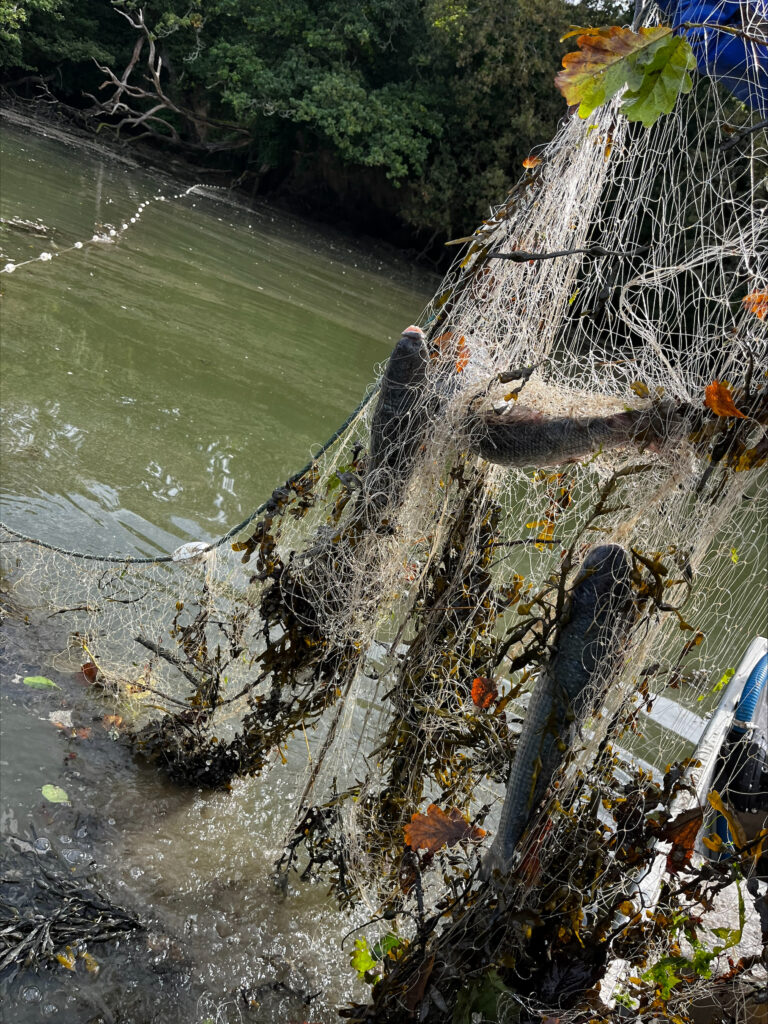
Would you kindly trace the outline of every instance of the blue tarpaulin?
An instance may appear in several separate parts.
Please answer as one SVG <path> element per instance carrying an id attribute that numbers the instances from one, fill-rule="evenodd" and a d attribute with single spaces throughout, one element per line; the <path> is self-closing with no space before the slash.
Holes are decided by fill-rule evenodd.
<path id="1" fill-rule="evenodd" d="M 673 29 L 685 35 L 692 47 L 699 71 L 722 83 L 730 92 L 764 116 L 768 118 L 768 43 L 759 40 L 768 40 L 768 0 L 759 0 L 706 2 L 702 0 L 657 0 L 659 8 L 671 22 Z M 706 24 L 705 28 L 683 28 L 687 23 L 699 25 Z M 742 36 L 723 31 L 723 27 L 737 30 Z"/>

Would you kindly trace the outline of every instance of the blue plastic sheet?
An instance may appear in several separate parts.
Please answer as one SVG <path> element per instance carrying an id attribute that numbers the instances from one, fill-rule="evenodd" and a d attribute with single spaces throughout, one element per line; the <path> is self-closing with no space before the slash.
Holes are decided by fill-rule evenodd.
<path id="1" fill-rule="evenodd" d="M 755 40 L 768 39 L 768 0 L 704 2 L 704 0 L 657 0 L 659 8 L 670 21 L 673 28 L 686 36 L 693 50 L 699 71 L 722 83 L 731 93 L 760 113 L 764 117 L 768 117 L 768 44 Z M 722 27 L 735 29 L 750 38 L 745 38 L 722 31 Z M 681 28 L 689 23 L 706 24 L 705 28 Z"/>

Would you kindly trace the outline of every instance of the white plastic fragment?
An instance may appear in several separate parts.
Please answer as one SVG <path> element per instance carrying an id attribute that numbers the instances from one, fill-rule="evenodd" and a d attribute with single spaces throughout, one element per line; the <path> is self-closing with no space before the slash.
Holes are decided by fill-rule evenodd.
<path id="1" fill-rule="evenodd" d="M 208 543 L 200 541 L 186 543 L 175 549 L 172 555 L 173 562 L 180 562 L 184 561 L 192 563 L 203 561 L 210 552 Z"/>

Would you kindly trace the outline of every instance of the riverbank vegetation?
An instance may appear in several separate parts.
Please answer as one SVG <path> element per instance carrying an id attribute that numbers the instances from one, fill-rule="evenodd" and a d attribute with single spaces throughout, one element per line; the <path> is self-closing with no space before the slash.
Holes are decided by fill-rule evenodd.
<path id="1" fill-rule="evenodd" d="M 319 5 L 302 0 L 254 5 L 243 0 L 160 0 L 144 6 L 100 0 L 27 0 L 13 4 L 0 0 L 0 75 L 7 88 L 22 96 L 45 98 L 94 131 L 116 133 L 124 143 L 137 140 L 181 155 L 220 185 L 234 184 L 249 195 L 284 200 L 305 211 L 427 253 L 438 253 L 446 239 L 469 233 L 519 176 L 521 162 L 533 147 L 548 140 L 566 109 L 552 79 L 567 45 L 559 40 L 572 24 L 620 23 L 629 17 L 629 5 L 553 0 L 480 1 L 471 5 L 459 0 L 333 0 Z"/>

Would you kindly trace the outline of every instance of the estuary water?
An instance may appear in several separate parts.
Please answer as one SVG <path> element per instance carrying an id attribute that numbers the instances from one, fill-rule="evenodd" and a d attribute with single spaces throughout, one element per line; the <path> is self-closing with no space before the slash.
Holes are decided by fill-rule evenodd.
<path id="1" fill-rule="evenodd" d="M 168 553 L 187 540 L 212 540 L 240 521 L 309 457 L 357 404 L 404 326 L 417 321 L 437 279 L 354 241 L 268 208 L 249 209 L 223 190 L 195 189 L 61 131 L 14 119 L 2 121 L 0 258 L 2 303 L 2 520 L 13 529 L 63 547 L 96 554 L 151 555 Z M 96 967 L 75 952 L 74 964 L 32 969 L 4 979 L 6 1020 L 122 1023 L 335 1021 L 335 1007 L 366 992 L 349 963 L 354 936 L 341 946 L 342 935 L 367 918 L 339 913 L 322 886 L 293 881 L 283 893 L 271 875 L 286 829 L 282 807 L 295 797 L 288 776 L 239 782 L 226 794 L 178 790 L 134 759 L 104 722 L 87 685 L 71 671 L 66 623 L 22 614 L 7 615 L 1 652 L 3 874 L 28 888 L 41 871 L 87 879 L 144 922 L 145 933 L 91 949 Z M 42 799 L 41 788 L 53 784 L 65 788 L 70 802 L 55 805 Z M 42 675 L 60 688 L 33 690 L 22 681 Z"/>

